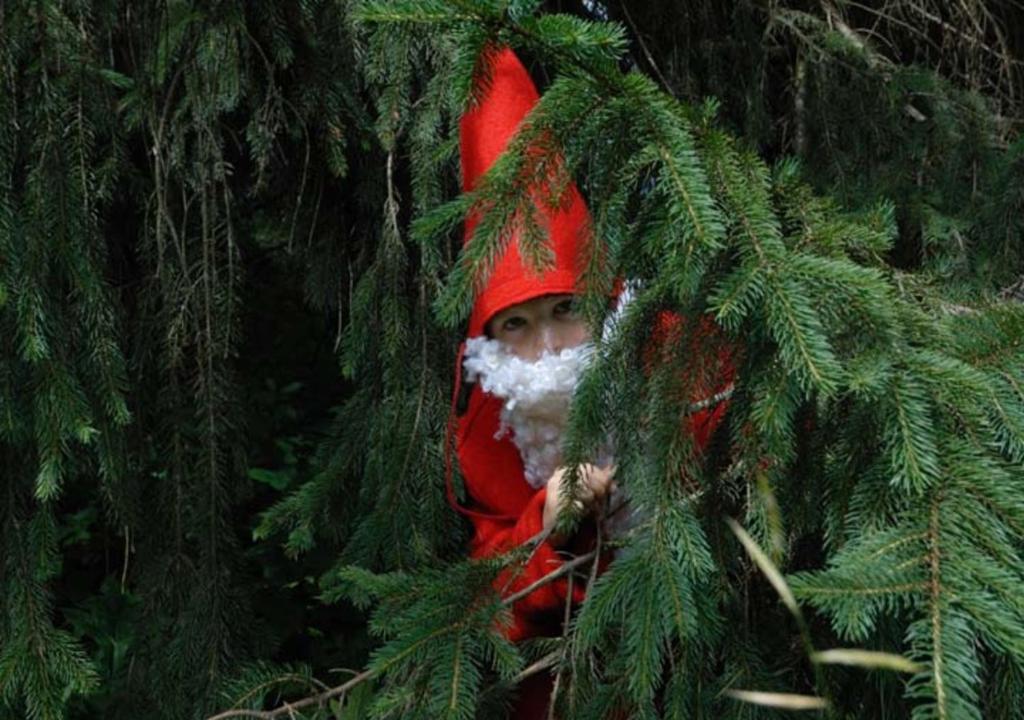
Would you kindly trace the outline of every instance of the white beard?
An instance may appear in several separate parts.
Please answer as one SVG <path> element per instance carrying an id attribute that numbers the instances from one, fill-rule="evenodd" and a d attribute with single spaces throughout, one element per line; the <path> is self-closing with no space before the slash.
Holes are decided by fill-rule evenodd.
<path id="1" fill-rule="evenodd" d="M 556 353 L 546 352 L 536 361 L 529 362 L 509 352 L 500 341 L 479 337 L 467 340 L 464 362 L 467 382 L 479 381 L 483 391 L 503 399 L 498 439 L 509 433 L 523 460 L 526 480 L 535 490 L 543 487 L 551 476 L 562 464 L 562 438 L 573 394 L 582 372 L 588 365 L 593 353 L 593 346 L 588 343 Z"/>
<path id="2" fill-rule="evenodd" d="M 595 351 L 594 343 L 588 343 L 556 353 L 545 352 L 536 362 L 525 361 L 512 353 L 499 341 L 482 337 L 467 339 L 463 363 L 466 381 L 480 383 L 482 390 L 503 400 L 497 439 L 510 433 L 523 461 L 526 481 L 535 489 L 543 488 L 554 472 L 562 466 L 562 439 L 573 394 L 583 371 L 589 366 Z M 619 488 L 612 493 L 609 504 L 610 516 L 605 521 L 605 532 L 614 537 L 622 537 L 639 522 L 640 512 L 629 503 L 627 492 Z M 627 283 L 616 307 L 606 319 L 601 336 L 606 341 L 617 332 L 617 326 L 637 288 L 636 283 Z M 604 468 L 613 462 L 613 438 L 607 438 L 594 462 Z"/>

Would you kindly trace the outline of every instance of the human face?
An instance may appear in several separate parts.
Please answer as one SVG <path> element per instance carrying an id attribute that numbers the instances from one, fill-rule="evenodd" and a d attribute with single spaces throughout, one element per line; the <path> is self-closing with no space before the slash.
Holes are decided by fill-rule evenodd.
<path id="1" fill-rule="evenodd" d="M 590 339 L 589 331 L 586 324 L 578 315 L 574 307 L 575 296 L 570 294 L 559 294 L 542 296 L 510 307 L 494 315 L 487 325 L 489 336 L 502 342 L 513 354 L 527 361 L 537 360 L 545 351 L 557 353 L 569 348 L 573 348 Z"/>

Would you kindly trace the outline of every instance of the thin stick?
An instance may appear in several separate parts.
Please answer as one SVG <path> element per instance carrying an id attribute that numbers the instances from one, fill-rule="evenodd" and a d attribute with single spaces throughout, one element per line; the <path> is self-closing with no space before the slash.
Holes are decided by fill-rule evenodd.
<path id="1" fill-rule="evenodd" d="M 516 675 L 511 681 L 511 684 L 517 685 L 523 680 L 549 668 L 558 663 L 561 655 L 560 651 L 554 651 L 536 661 Z"/>
<path id="2" fill-rule="evenodd" d="M 225 711 L 207 718 L 207 720 L 225 720 L 229 718 L 255 718 L 259 720 L 274 720 L 287 714 L 293 716 L 295 711 L 313 705 L 320 705 L 333 698 L 344 694 L 356 686 L 371 678 L 374 674 L 370 669 L 357 675 L 342 685 L 336 686 L 316 695 L 307 697 L 297 701 L 285 704 L 278 708 L 268 711 L 241 709 L 234 709 Z"/>
<path id="3" fill-rule="evenodd" d="M 492 694 L 496 690 L 503 687 L 519 685 L 522 681 L 530 677 L 546 670 L 558 663 L 561 651 L 555 650 L 532 663 L 514 676 L 506 683 L 497 683 L 483 690 L 481 697 L 486 697 Z"/>
<path id="4" fill-rule="evenodd" d="M 716 405 L 731 397 L 735 391 L 735 386 L 731 382 L 723 391 L 699 401 L 687 405 L 686 414 L 692 414 Z"/>
<path id="5" fill-rule="evenodd" d="M 625 4 L 622 4 L 621 8 L 627 21 L 643 52 L 649 64 L 667 92 L 671 95 L 674 94 L 671 86 L 660 70 L 658 66 L 631 17 Z"/>
<path id="6" fill-rule="evenodd" d="M 558 669 L 556 673 L 549 701 L 548 714 L 548 720 L 556 720 L 555 715 L 555 709 L 564 669 L 564 661 L 568 644 L 569 622 L 571 615 L 572 598 L 574 587 L 574 577 L 571 573 L 568 578 L 568 587 L 564 606 L 563 629 L 562 639 L 563 645 L 559 654 Z"/>
<path id="7" fill-rule="evenodd" d="M 538 588 L 550 583 L 551 582 L 594 559 L 596 552 L 592 551 L 565 562 L 562 566 L 513 594 L 506 597 L 503 601 L 503 605 L 508 606 L 524 598 Z"/>

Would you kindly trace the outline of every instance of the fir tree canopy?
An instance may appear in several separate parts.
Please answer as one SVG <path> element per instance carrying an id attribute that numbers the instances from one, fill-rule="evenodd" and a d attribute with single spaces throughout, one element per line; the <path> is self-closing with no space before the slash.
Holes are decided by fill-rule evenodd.
<path id="1" fill-rule="evenodd" d="M 503 0 L 0 1 L 0 644 L 0 718 L 501 718 L 526 678 L 553 674 L 555 718 L 783 717 L 802 711 L 837 718 L 1020 718 L 1024 701 L 1024 305 L 1021 6 L 1010 0 L 634 2 Z M 626 279 L 633 296 L 577 387 L 564 443 L 567 465 L 587 462 L 614 437 L 618 478 L 643 520 L 543 579 L 585 586 L 587 601 L 565 609 L 562 635 L 512 644 L 504 635 L 513 601 L 494 581 L 524 563 L 542 536 L 502 557 L 468 560 L 469 524 L 445 500 L 449 467 L 461 501 L 467 501 L 449 446 L 456 357 L 477 292 L 514 234 L 531 265 L 551 260 L 535 202 L 556 206 L 574 181 L 592 216 L 578 307 L 598 337 L 615 283 Z M 470 192 L 459 191 L 459 119 L 478 99 L 482 52 L 509 46 L 524 60 L 542 94 L 504 154 Z M 704 453 L 680 427 L 721 402 L 727 412 Z M 695 391 L 721 380 L 723 356 L 734 366 L 728 390 L 708 398 Z M 463 222 L 479 215 L 473 242 L 462 247 Z M 657 330 L 666 315 L 687 319 L 666 336 Z M 578 520 L 564 512 L 558 528 L 570 533 Z"/>

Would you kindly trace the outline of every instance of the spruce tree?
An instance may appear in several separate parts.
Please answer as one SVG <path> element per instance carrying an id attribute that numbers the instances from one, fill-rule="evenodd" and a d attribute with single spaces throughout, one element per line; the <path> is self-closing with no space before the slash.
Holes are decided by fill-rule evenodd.
<path id="1" fill-rule="evenodd" d="M 668 2 L 428 0 L 150 2 L 0 1 L 0 448 L 5 476 L 0 501 L 0 717 L 498 717 L 525 675 L 554 672 L 558 717 L 776 717 L 802 705 L 829 717 L 1015 718 L 1024 704 L 1024 364 L 1024 313 L 1013 284 L 1023 274 L 1020 231 L 1020 7 L 1010 2 Z M 516 227 L 536 265 L 546 257 L 529 190 L 553 172 L 581 187 L 594 222 L 582 309 L 595 330 L 605 320 L 607 290 L 618 277 L 634 281 L 637 294 L 578 389 L 566 442 L 568 461 L 583 461 L 614 434 L 620 481 L 646 518 L 631 534 L 569 564 L 588 601 L 566 612 L 564 635 L 511 645 L 499 631 L 509 603 L 492 581 L 531 549 L 482 562 L 465 559 L 467 530 L 444 496 L 455 351 L 481 278 Z M 543 96 L 504 156 L 473 193 L 458 193 L 458 121 L 473 99 L 482 49 L 510 45 L 534 71 Z M 726 421 L 703 456 L 678 428 L 694 410 L 690 389 L 715 373 L 722 346 L 737 364 Z M 640 373 L 659 313 L 711 318 L 714 335 L 684 326 Z M 472 244 L 461 250 L 462 223 L 470 211 L 485 213 Z"/>

